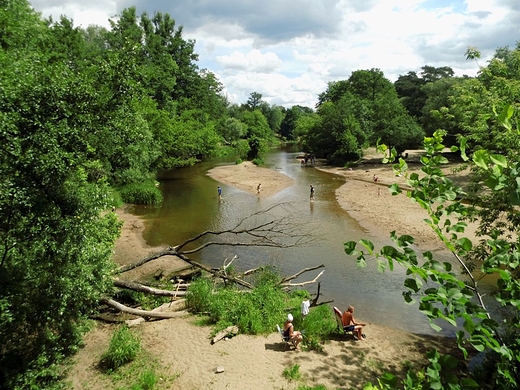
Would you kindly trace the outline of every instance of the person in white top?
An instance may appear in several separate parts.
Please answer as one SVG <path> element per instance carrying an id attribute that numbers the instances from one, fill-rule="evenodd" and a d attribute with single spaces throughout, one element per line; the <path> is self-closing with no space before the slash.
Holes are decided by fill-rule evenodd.
<path id="1" fill-rule="evenodd" d="M 304 317 L 309 314 L 310 305 L 310 301 L 308 300 L 306 300 L 302 302 L 301 307 L 301 311 L 302 319 L 306 318 Z"/>

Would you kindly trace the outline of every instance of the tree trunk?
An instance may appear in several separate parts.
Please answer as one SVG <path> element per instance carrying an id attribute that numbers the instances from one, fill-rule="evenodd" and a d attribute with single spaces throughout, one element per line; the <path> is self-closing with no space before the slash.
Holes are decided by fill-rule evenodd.
<path id="1" fill-rule="evenodd" d="M 190 314 L 186 311 L 182 311 L 171 313 L 157 312 L 138 309 L 134 309 L 126 306 L 118 302 L 108 298 L 102 298 L 101 302 L 122 312 L 130 314 L 147 318 L 160 318 L 158 319 L 176 318 L 180 317 Z"/>

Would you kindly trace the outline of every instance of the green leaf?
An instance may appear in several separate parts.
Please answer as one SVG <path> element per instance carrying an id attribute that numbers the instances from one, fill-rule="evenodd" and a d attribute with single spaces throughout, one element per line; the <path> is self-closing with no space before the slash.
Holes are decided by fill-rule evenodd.
<path id="1" fill-rule="evenodd" d="M 473 334 L 473 333 L 475 329 L 475 325 L 473 321 L 469 318 L 468 318 L 464 321 L 463 326 L 463 327 L 469 334 Z"/>
<path id="2" fill-rule="evenodd" d="M 354 253 L 357 243 L 354 241 L 347 241 L 349 242 L 344 243 L 344 248 L 345 252 L 349 255 L 351 255 Z"/>
<path id="3" fill-rule="evenodd" d="M 460 146 L 461 156 L 464 161 L 468 161 L 469 159 L 467 155 L 466 156 L 466 152 L 467 138 L 462 136 L 460 140 Z"/>
<path id="4" fill-rule="evenodd" d="M 394 196 L 401 193 L 402 192 L 398 184 L 396 182 L 389 187 L 390 194 Z"/>
<path id="5" fill-rule="evenodd" d="M 420 289 L 422 286 L 422 282 L 419 281 L 419 280 L 412 278 L 407 278 L 404 283 L 404 286 L 412 290 L 417 293 Z"/>
<path id="6" fill-rule="evenodd" d="M 464 378 L 460 380 L 460 384 L 463 389 L 476 389 L 480 388 L 480 385 L 472 379 L 470 378 Z"/>
<path id="7" fill-rule="evenodd" d="M 447 368 L 451 370 L 454 370 L 457 366 L 459 364 L 459 360 L 453 356 L 451 355 L 444 355 L 440 357 L 439 361 L 443 368 Z"/>
<path id="8" fill-rule="evenodd" d="M 483 150 L 479 150 L 473 153 L 473 160 L 476 165 L 481 168 L 486 169 L 488 168 L 487 163 L 487 162 L 489 158 L 487 151 Z"/>
<path id="9" fill-rule="evenodd" d="M 463 237 L 458 240 L 457 239 L 457 244 L 460 245 L 461 248 L 466 251 L 470 251 L 472 248 L 472 241 L 465 237 Z"/>
<path id="10" fill-rule="evenodd" d="M 508 163 L 505 156 L 497 154 L 492 154 L 488 157 L 490 157 L 492 163 L 504 168 L 507 168 L 508 164 Z"/>
<path id="11" fill-rule="evenodd" d="M 365 239 L 361 239 L 360 242 L 360 244 L 364 246 L 364 247 L 368 249 L 370 254 L 373 254 L 374 247 L 373 243 L 369 240 Z"/>

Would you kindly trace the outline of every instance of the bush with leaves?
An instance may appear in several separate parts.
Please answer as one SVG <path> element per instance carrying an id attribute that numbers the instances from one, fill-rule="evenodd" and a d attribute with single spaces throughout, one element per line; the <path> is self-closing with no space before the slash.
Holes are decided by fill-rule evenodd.
<path id="1" fill-rule="evenodd" d="M 520 385 L 520 344 L 519 333 L 520 283 L 516 277 L 520 263 L 520 252 L 518 242 L 519 225 L 509 218 L 507 212 L 517 212 L 520 205 L 520 161 L 511 154 L 505 156 L 481 150 L 473 153 L 471 163 L 480 169 L 481 185 L 486 188 L 486 194 L 502 193 L 501 197 L 507 204 L 497 211 L 495 203 L 481 203 L 478 210 L 462 201 L 466 193 L 443 175 L 440 166 L 448 161 L 440 153 L 444 148 L 442 141 L 444 132 L 438 130 L 433 136 L 425 138 L 426 156 L 421 158 L 423 177 L 415 173 L 407 175 L 407 183 L 412 189 L 406 194 L 424 209 L 429 216 L 425 221 L 435 232 L 460 266 L 462 275 L 454 270 L 452 263 L 438 261 L 432 252 L 417 253 L 413 247 L 414 237 L 390 233 L 394 244 L 376 250 L 371 241 L 363 239 L 359 243 L 363 248 L 359 250 L 356 242 L 345 242 L 345 253 L 356 255 L 359 266 L 366 266 L 366 256 L 375 257 L 380 269 L 393 268 L 396 263 L 406 268 L 407 276 L 404 285 L 407 289 L 403 294 L 406 302 L 412 304 L 419 297 L 419 310 L 428 317 L 433 328 L 440 331 L 438 320 L 444 320 L 455 327 L 460 322 L 463 328 L 457 331 L 457 342 L 465 358 L 469 358 L 468 345 L 485 354 L 494 366 L 485 378 L 480 377 L 478 383 L 455 364 L 455 358 L 430 356 L 430 364 L 421 377 L 410 375 L 402 385 L 404 389 L 431 388 L 470 389 L 474 388 L 515 389 Z M 472 255 L 473 242 L 464 235 L 467 219 L 481 221 L 478 216 L 486 212 L 486 206 L 506 223 L 508 228 L 487 230 L 489 235 L 482 238 L 481 245 L 486 249 L 479 253 L 486 254 L 476 262 L 478 269 L 472 272 L 467 263 L 476 260 Z M 500 320 L 487 308 L 478 285 L 475 271 L 483 275 L 496 275 L 496 290 L 490 299 L 496 300 L 504 309 Z M 513 109 L 508 105 L 497 117 L 506 132 L 520 141 L 520 131 L 512 123 Z M 406 164 L 402 159 L 394 168 L 399 173 L 406 172 Z M 460 150 L 462 157 L 470 163 L 465 153 L 465 139 L 461 140 Z M 385 381 L 379 388 L 395 388 L 398 384 Z M 402 192 L 396 184 L 391 187 L 393 195 Z"/>
<path id="2" fill-rule="evenodd" d="M 283 291 L 279 284 L 280 278 L 273 268 L 265 267 L 261 272 L 257 273 L 252 282 L 254 288 L 248 292 L 234 286 L 216 287 L 210 279 L 200 278 L 191 283 L 186 298 L 189 309 L 195 313 L 202 313 L 208 315 L 210 321 L 215 327 L 214 331 L 217 332 L 231 325 L 236 325 L 241 333 L 252 334 L 265 334 L 273 332 L 276 325 L 284 322 L 289 311 L 293 314 L 295 328 L 305 330 L 304 344 L 310 349 L 321 350 L 321 344 L 334 330 L 336 325 L 330 307 L 323 305 L 312 309 L 307 317 L 302 321 L 300 310 L 301 301 L 310 298 L 307 290 L 296 290 L 288 293 Z"/>

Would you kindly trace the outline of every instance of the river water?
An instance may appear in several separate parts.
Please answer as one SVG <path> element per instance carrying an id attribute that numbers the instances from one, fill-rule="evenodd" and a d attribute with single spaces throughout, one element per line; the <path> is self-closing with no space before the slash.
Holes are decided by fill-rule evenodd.
<path id="1" fill-rule="evenodd" d="M 279 268 L 282 274 L 290 275 L 304 268 L 324 264 L 324 273 L 321 277 L 321 301 L 334 300 L 333 305 L 343 310 L 349 305 L 356 306 L 356 319 L 418 333 L 433 334 L 427 320 L 418 310 L 417 305 L 407 305 L 402 298 L 404 275 L 404 270 L 398 268 L 392 272 L 378 273 L 374 260 L 365 268 L 358 268 L 355 259 L 344 252 L 343 243 L 350 240 L 371 239 L 377 246 L 391 243 L 389 237 L 373 237 L 366 231 L 340 207 L 335 197 L 335 190 L 344 183 L 344 178 L 309 167 L 301 167 L 295 151 L 285 150 L 273 150 L 266 157 L 266 167 L 279 171 L 295 180 L 295 184 L 269 198 L 260 198 L 217 182 L 205 174 L 214 166 L 233 163 L 220 160 L 203 162 L 195 166 L 162 173 L 159 179 L 165 202 L 159 207 L 135 207 L 133 212 L 144 219 L 145 226 L 144 237 L 150 246 L 173 246 L 205 230 L 230 228 L 237 220 L 276 203 L 287 202 L 295 214 L 310 227 L 315 228 L 317 239 L 309 246 L 289 248 L 211 247 L 192 258 L 212 266 L 221 266 L 225 258 L 231 259 L 236 254 L 235 268 L 242 271 L 264 264 L 271 264 Z M 303 275 L 294 282 L 301 282 L 312 279 L 322 270 L 317 270 Z M 315 202 L 309 202 L 309 184 L 316 188 Z M 219 202 L 217 196 L 217 185 L 222 186 L 223 200 Z M 311 293 L 316 293 L 316 285 L 307 287 Z M 453 329 L 449 329 L 443 335 L 453 335 Z M 394 230 L 389 226 L 388 231 Z"/>

